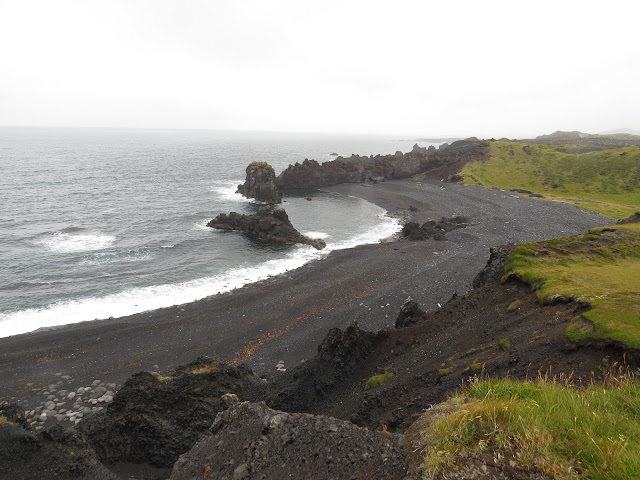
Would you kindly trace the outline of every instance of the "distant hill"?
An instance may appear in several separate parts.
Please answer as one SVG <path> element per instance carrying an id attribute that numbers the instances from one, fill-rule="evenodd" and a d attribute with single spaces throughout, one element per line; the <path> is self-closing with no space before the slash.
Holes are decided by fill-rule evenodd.
<path id="1" fill-rule="evenodd" d="M 606 131 L 604 132 L 600 132 L 601 135 L 624 134 L 632 135 L 636 136 L 640 136 L 640 130 L 636 130 L 627 128 L 621 128 L 623 129 L 618 129 Z"/>
<path id="2" fill-rule="evenodd" d="M 538 136 L 535 139 L 523 140 L 529 142 L 543 144 L 563 144 L 586 145 L 609 148 L 619 148 L 629 146 L 640 146 L 640 135 L 636 135 L 628 133 L 590 134 L 577 131 L 557 131 L 551 134 Z"/>

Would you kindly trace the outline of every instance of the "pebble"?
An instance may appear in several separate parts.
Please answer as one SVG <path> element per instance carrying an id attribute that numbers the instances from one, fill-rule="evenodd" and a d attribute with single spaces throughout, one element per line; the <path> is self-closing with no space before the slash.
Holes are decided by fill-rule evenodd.
<path id="1" fill-rule="evenodd" d="M 76 386 L 72 389 L 67 390 L 63 389 L 57 390 L 63 385 L 63 381 L 67 381 L 67 384 L 71 384 L 72 377 L 58 372 L 56 376 L 63 380 L 48 385 L 48 389 L 33 387 L 33 383 L 26 384 L 30 391 L 42 396 L 42 403 L 32 409 L 24 409 L 24 416 L 33 428 L 42 429 L 49 420 L 73 425 L 78 423 L 86 416 L 92 413 L 101 411 L 108 403 L 112 402 L 118 387 L 116 383 L 105 383 L 96 378 L 89 386 Z M 26 400 L 15 400 L 28 408 L 30 403 Z M 66 408 L 69 401 L 73 402 L 72 407 Z M 104 406 L 97 406 L 98 402 Z"/>

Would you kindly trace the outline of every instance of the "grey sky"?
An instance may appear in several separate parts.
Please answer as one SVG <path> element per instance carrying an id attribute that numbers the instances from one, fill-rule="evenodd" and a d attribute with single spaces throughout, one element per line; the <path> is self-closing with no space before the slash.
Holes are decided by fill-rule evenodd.
<path id="1" fill-rule="evenodd" d="M 625 127 L 640 130 L 640 41 L 638 37 L 639 4 L 635 1 L 399 1 L 159 1 L 62 1 L 0 0 L 0 125 L 92 126 L 306 131 L 427 135 L 529 136 L 564 129 L 597 132 Z"/>

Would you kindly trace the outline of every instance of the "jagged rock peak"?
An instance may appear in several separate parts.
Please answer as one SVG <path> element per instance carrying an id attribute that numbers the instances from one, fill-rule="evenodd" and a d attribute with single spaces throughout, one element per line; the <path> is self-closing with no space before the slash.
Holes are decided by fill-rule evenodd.
<path id="1" fill-rule="evenodd" d="M 256 162 L 254 161 L 247 166 L 245 183 L 238 186 L 237 192 L 248 198 L 254 198 L 257 200 L 272 204 L 277 203 L 281 203 L 282 199 L 282 194 L 278 189 L 275 182 L 276 177 L 274 168 L 266 162 Z"/>

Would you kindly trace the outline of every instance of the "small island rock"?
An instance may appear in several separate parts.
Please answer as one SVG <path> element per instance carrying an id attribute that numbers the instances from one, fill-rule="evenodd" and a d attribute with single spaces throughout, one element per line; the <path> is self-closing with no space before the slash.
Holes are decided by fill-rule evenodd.
<path id="1" fill-rule="evenodd" d="M 323 249 L 326 245 L 322 239 L 312 239 L 303 235 L 294 228 L 290 221 L 286 212 L 283 208 L 276 208 L 273 212 L 269 206 L 261 207 L 257 214 L 251 215 L 245 215 L 234 212 L 219 215 L 207 224 L 208 227 L 225 230 L 237 230 L 259 238 L 280 243 L 298 243 L 311 245 L 317 249 Z"/>
<path id="2" fill-rule="evenodd" d="M 246 179 L 244 184 L 238 185 L 237 192 L 248 198 L 254 198 L 259 201 L 273 204 L 282 202 L 282 194 L 278 189 L 275 182 L 275 171 L 272 166 L 265 162 L 253 162 L 246 167 Z"/>

